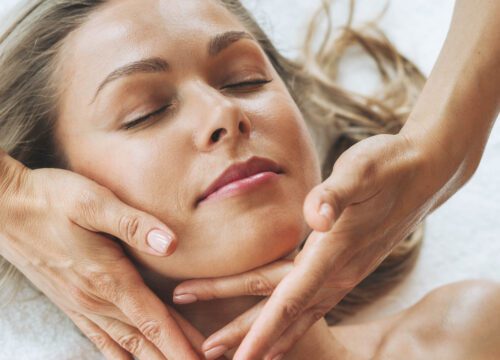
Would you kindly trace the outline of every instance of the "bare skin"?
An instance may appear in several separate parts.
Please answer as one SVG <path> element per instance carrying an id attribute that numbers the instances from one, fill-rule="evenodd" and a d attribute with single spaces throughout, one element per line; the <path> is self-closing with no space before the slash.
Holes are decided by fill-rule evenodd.
<path id="1" fill-rule="evenodd" d="M 445 285 L 434 289 L 412 306 L 405 310 L 391 316 L 368 322 L 351 325 L 337 325 L 329 327 L 323 319 L 318 321 L 296 342 L 282 359 L 291 360 L 321 359 L 330 360 L 384 360 L 401 359 L 403 355 L 405 360 L 437 359 L 448 360 L 495 360 L 500 354 L 500 283 L 484 280 L 468 280 Z M 178 311 L 206 335 L 236 317 L 235 323 L 242 328 L 246 328 L 246 317 L 239 315 L 261 300 L 260 296 L 226 299 L 213 299 L 192 304 L 174 306 Z M 171 294 L 171 286 L 161 287 L 165 282 L 157 279 L 152 281 L 157 292 L 168 302 Z M 207 359 L 215 359 L 224 353 L 226 358 L 233 358 L 236 350 L 220 352 L 224 349 L 216 349 L 207 354 Z"/>
<path id="2" fill-rule="evenodd" d="M 328 241 L 328 237 L 338 231 L 335 227 L 330 235 L 315 233 L 309 239 L 303 255 L 298 257 L 296 270 L 275 291 L 265 310 L 250 331 L 250 328 L 261 309 L 257 306 L 255 311 L 246 318 L 246 326 L 235 330 L 234 323 L 232 339 L 239 339 L 239 342 L 219 341 L 219 344 L 212 342 L 211 345 L 238 346 L 245 334 L 249 333 L 237 356 L 238 359 L 259 358 L 265 354 L 270 358 L 289 350 L 298 338 L 305 338 L 304 334 L 320 313 L 328 311 L 345 293 L 362 279 L 377 262 L 427 213 L 453 193 L 472 175 L 482 153 L 483 147 L 494 116 L 498 112 L 498 81 L 488 73 L 496 74 L 493 60 L 497 54 L 495 46 L 481 46 L 486 41 L 486 45 L 499 43 L 494 41 L 495 33 L 491 25 L 495 18 L 495 11 L 498 12 L 498 5 L 489 1 L 490 8 L 485 6 L 481 12 L 469 11 L 463 0 L 460 4 L 455 27 L 460 27 L 469 18 L 463 14 L 475 14 L 472 24 L 487 24 L 484 31 L 468 31 L 472 51 L 477 48 L 488 49 L 481 57 L 460 57 L 455 52 L 458 47 L 457 35 L 449 39 L 445 54 L 438 64 L 437 71 L 441 75 L 432 77 L 435 79 L 429 82 L 427 95 L 422 98 L 405 132 L 399 136 L 380 136 L 361 143 L 343 156 L 342 161 L 339 161 L 330 179 L 310 194 L 303 210 L 308 224 L 320 232 L 328 229 L 334 219 L 338 227 L 349 223 L 349 217 L 360 222 L 351 227 L 373 235 L 374 227 L 382 227 L 388 222 L 393 230 L 390 237 L 369 236 L 370 242 L 360 236 L 356 236 L 361 240 L 352 242 L 348 235 L 343 241 Z M 107 105 L 92 108 L 85 107 L 94 99 L 90 90 L 95 88 L 97 84 L 90 84 L 89 81 L 98 81 L 90 75 L 99 75 L 94 71 L 73 74 L 66 77 L 75 79 L 73 83 L 69 83 L 69 90 L 61 104 L 61 136 L 72 159 L 75 170 L 104 185 L 139 209 L 148 210 L 160 220 L 148 220 L 160 228 L 161 220 L 167 221 L 182 236 L 191 231 L 190 236 L 200 231 L 199 243 L 194 235 L 192 243 L 183 243 L 177 258 L 174 258 L 171 264 L 151 257 L 151 249 L 148 250 L 150 255 L 140 253 L 132 250 L 135 243 L 137 248 L 148 248 L 145 245 L 147 231 L 150 227 L 146 226 L 141 231 L 138 239 L 133 239 L 130 251 L 142 264 L 176 278 L 210 275 L 210 271 L 214 270 L 213 276 L 228 275 L 238 271 L 250 270 L 252 268 L 271 261 L 292 250 L 301 239 L 308 225 L 304 223 L 293 222 L 296 226 L 286 234 L 273 234 L 276 238 L 285 241 L 273 243 L 271 248 L 252 246 L 252 241 L 261 241 L 270 236 L 269 228 L 260 230 L 267 235 L 263 237 L 256 233 L 251 234 L 256 238 L 246 237 L 244 246 L 236 246 L 232 244 L 235 251 L 248 250 L 239 258 L 245 261 L 232 264 L 232 269 L 211 267 L 210 265 L 221 265 L 216 260 L 212 264 L 205 263 L 207 269 L 196 269 L 194 266 L 184 268 L 175 265 L 194 261 L 185 255 L 190 253 L 186 249 L 194 250 L 193 253 L 199 257 L 208 249 L 214 250 L 205 244 L 204 247 L 201 229 L 204 221 L 199 222 L 193 229 L 183 228 L 183 226 L 194 226 L 186 221 L 185 215 L 189 214 L 185 193 L 170 188 L 171 194 L 161 194 L 154 191 L 155 188 L 168 188 L 160 175 L 153 179 L 140 177 L 147 172 L 153 173 L 153 170 L 164 170 L 171 154 L 159 137 L 153 146 L 137 137 L 127 144 L 125 137 L 110 135 L 109 128 L 105 131 L 96 127 L 103 123 L 94 123 L 94 128 L 84 121 L 90 119 L 74 118 L 77 113 L 80 117 L 90 114 L 96 118 L 109 121 L 110 117 L 124 120 L 122 115 L 110 113 L 113 103 L 117 112 L 125 103 L 126 96 L 114 94 L 114 100 L 107 99 Z M 233 130 L 238 128 L 234 124 L 240 120 L 248 125 L 250 122 L 259 125 L 262 133 L 275 136 L 282 133 L 280 130 L 288 130 L 287 126 L 293 125 L 297 135 L 302 134 L 303 126 L 299 115 L 277 78 L 275 83 L 267 87 L 277 97 L 271 98 L 267 96 L 246 102 L 237 97 L 227 101 L 221 93 L 212 92 L 214 83 L 202 77 L 188 83 L 189 86 L 183 86 L 189 99 L 203 99 L 201 105 L 189 107 L 192 116 L 183 119 L 196 119 L 196 115 L 212 115 L 214 129 L 206 128 L 206 133 L 194 137 L 198 141 L 194 144 L 200 152 L 202 148 L 206 153 L 212 149 L 203 141 L 205 135 L 208 140 L 210 130 L 231 125 Z M 54 179 L 53 175 L 61 175 L 62 173 L 53 171 L 37 171 L 35 176 L 25 170 L 17 172 L 17 175 L 3 178 L 1 192 L 10 204 L 18 204 L 19 194 L 28 199 L 43 182 L 42 179 Z M 101 319 L 95 321 L 100 323 L 105 330 L 109 330 L 111 336 L 99 333 L 99 338 L 104 340 L 107 345 L 102 348 L 113 349 L 113 353 L 119 353 L 119 348 L 112 340 L 122 339 L 131 334 L 137 338 L 138 334 L 134 327 L 143 323 L 144 317 L 137 318 L 133 321 L 117 315 L 117 309 L 108 312 L 108 316 L 119 319 L 107 323 Z M 166 35 L 162 33 L 161 37 L 150 37 L 151 27 L 135 33 L 137 37 L 130 37 L 128 40 L 137 42 L 135 49 L 123 44 L 110 42 L 104 50 L 116 50 L 116 59 L 108 59 L 107 65 L 118 65 L 110 60 L 126 59 L 119 51 L 122 49 L 131 57 L 140 53 L 154 50 L 169 52 L 167 48 L 162 47 L 158 50 L 158 43 L 141 41 L 141 39 L 161 39 Z M 25 244 L 13 241 L 12 237 L 3 237 L 9 239 L 2 243 L 2 254 L 21 268 L 30 253 L 37 253 L 37 250 Z M 291 201 L 302 204 L 305 196 L 317 180 L 313 170 L 304 174 L 313 174 L 310 178 L 295 179 L 295 183 L 287 182 L 287 192 L 295 196 Z M 134 349 L 144 357 L 153 352 L 158 359 L 163 357 L 156 348 L 152 347 L 150 341 L 162 350 L 163 355 L 173 354 L 173 342 L 167 344 L 158 342 L 158 337 L 148 337 L 141 344 L 146 344 L 147 353 L 143 347 Z M 308 148 L 308 139 L 297 136 L 291 138 L 305 140 L 299 145 L 301 150 L 293 154 L 298 156 L 290 164 L 291 174 L 299 174 L 294 171 L 293 163 L 296 162 L 314 167 L 317 165 Z M 144 9 L 126 9 L 115 13 L 116 17 L 111 16 L 111 20 L 120 20 L 120 15 L 134 15 L 128 19 L 143 20 L 158 14 L 171 16 L 179 7 L 171 6 L 168 11 L 145 15 L 143 18 L 136 15 L 143 14 Z M 175 329 L 176 339 L 182 342 L 185 354 L 193 359 L 195 352 L 188 350 L 187 341 L 181 339 L 178 327 L 165 319 L 171 320 L 165 310 L 161 310 L 165 321 L 154 323 L 155 329 Z M 76 68 L 81 69 L 84 64 L 88 64 L 98 53 L 100 61 L 106 52 L 87 46 L 86 49 L 94 49 L 96 53 L 74 58 Z M 114 281 L 120 277 L 100 276 L 100 283 L 95 284 L 91 282 L 92 288 L 104 283 L 108 289 L 125 288 L 122 281 Z M 142 168 L 143 172 L 134 172 L 133 177 L 124 164 L 116 161 L 127 159 L 136 169 L 145 166 L 143 160 L 154 155 L 157 161 L 150 164 L 151 168 Z M 136 297 L 129 303 L 121 303 L 121 309 L 130 311 L 137 316 L 137 311 L 133 309 L 142 308 L 145 302 L 137 300 L 138 289 L 134 289 L 132 292 Z M 90 302 L 94 312 L 104 312 L 102 309 L 117 301 L 109 296 Z M 232 19 L 223 16 L 221 13 L 212 12 L 218 26 L 232 26 L 232 29 L 242 30 L 237 22 L 231 22 Z M 469 85 L 460 87 L 460 92 L 453 82 L 448 82 L 450 77 L 456 79 L 465 67 L 476 70 L 468 73 L 464 83 Z M 380 203 L 388 207 L 386 214 L 403 214 L 399 216 L 382 217 L 373 223 L 373 208 L 378 208 Z M 339 277 L 326 279 L 338 273 L 332 271 L 337 259 L 345 259 L 344 266 L 348 259 L 356 257 L 356 261 L 351 261 L 349 266 L 345 266 Z M 112 226 L 95 226 L 90 219 L 82 218 L 82 212 L 79 213 L 81 225 L 89 230 L 109 230 Z M 196 54 L 193 58 L 193 52 L 185 52 L 184 65 L 207 64 Z M 275 109 L 274 115 L 271 112 L 266 114 L 268 119 L 292 118 L 291 123 L 265 123 L 262 109 Z M 281 213 L 281 225 L 297 220 L 300 212 L 295 209 L 290 213 Z M 314 296 L 321 293 L 320 289 L 326 284 L 335 285 L 342 290 L 332 292 L 325 301 L 325 296 Z M 206 181 L 196 183 L 193 176 L 191 185 L 201 189 L 208 181 L 212 168 L 206 165 L 207 163 L 197 160 L 200 165 L 205 164 Z M 152 84 L 148 78 L 135 79 L 134 85 L 130 89 L 138 89 L 139 82 L 144 90 L 151 89 Z M 318 211 L 320 202 L 327 201 L 334 210 L 326 213 L 324 218 Z M 127 262 L 123 268 L 129 275 L 127 285 L 139 279 Z M 184 34 L 185 43 L 193 45 L 192 50 L 198 47 L 193 44 L 203 37 L 196 34 L 190 36 Z M 106 194 L 108 201 L 112 196 L 101 188 L 84 187 L 93 189 L 87 193 L 99 198 L 99 194 Z M 387 191 L 379 193 L 378 197 L 371 197 L 378 190 L 365 185 L 388 184 Z M 88 301 L 90 295 L 78 288 L 73 293 L 80 294 L 80 308 Z M 473 114 L 484 114 L 480 121 L 481 126 L 471 126 L 468 121 Z M 161 201 L 162 197 L 167 199 L 172 195 L 177 201 L 172 203 L 178 208 L 168 208 Z M 186 74 L 193 75 L 190 68 L 177 73 L 179 79 L 186 85 Z M 434 102 L 432 94 L 442 93 L 443 88 L 450 90 L 446 94 L 446 98 Z M 294 150 L 297 144 L 286 137 L 280 139 L 290 146 L 285 155 L 290 155 L 290 150 Z M 270 145 L 266 150 L 286 162 L 286 157 Z M 29 269 L 24 269 L 35 278 L 38 270 L 37 264 L 30 264 Z M 442 144 L 465 144 L 464 147 L 453 147 L 450 152 L 444 151 Z M 122 157 L 109 157 L 100 162 L 102 152 L 120 154 Z M 207 34 L 206 20 L 194 23 L 202 29 L 201 34 Z M 213 259 L 224 259 L 228 257 L 223 252 L 214 251 Z M 40 286 L 48 282 L 51 289 L 51 278 L 48 274 L 45 278 L 40 277 Z M 92 275 L 106 274 L 104 266 L 100 265 Z M 189 173 L 193 168 L 176 168 L 177 174 Z M 114 249 L 109 253 L 117 258 L 123 259 L 123 254 Z M 420 195 L 413 203 L 408 201 L 408 193 Z M 371 201 L 356 207 L 349 205 L 369 198 Z M 14 169 L 12 162 L 2 160 L 3 167 Z M 9 224 L 14 224 L 10 214 L 1 214 Z M 429 143 L 427 134 L 434 132 L 443 136 L 436 136 Z M 427 127 L 421 127 L 418 118 L 427 118 Z M 111 334 L 114 325 L 121 325 L 121 332 Z M 139 151 L 131 151 L 124 157 L 132 142 Z M 102 209 L 96 201 L 91 201 L 91 209 Z M 477 92 L 474 79 L 484 80 Z M 136 111 L 142 115 L 144 111 L 153 109 L 140 109 L 130 110 L 128 115 Z M 236 132 L 228 131 L 226 139 L 234 139 Z M 384 159 L 384 167 L 374 166 L 378 164 L 374 159 Z M 364 158 L 366 161 L 356 162 L 356 167 L 349 167 L 354 162 L 350 160 Z M 68 126 L 70 119 L 81 128 L 75 129 Z M 150 97 L 143 102 L 152 104 L 159 99 Z M 107 40 L 101 36 L 107 33 L 100 31 L 94 39 Z M 82 153 L 82 144 L 95 153 Z M 430 179 L 427 177 L 419 177 L 414 174 L 436 174 Z M 64 295 L 63 286 L 54 293 L 55 300 L 59 293 Z M 263 221 L 272 219 L 265 212 L 261 213 Z M 55 183 L 51 188 L 51 193 L 56 193 L 59 188 Z M 59 216 L 75 210 L 61 209 Z M 149 298 L 158 308 L 158 302 L 150 294 Z M 193 129 L 188 127 L 194 124 L 186 123 L 190 125 L 182 129 L 187 133 Z M 161 88 L 168 92 L 168 89 L 159 85 L 159 80 L 156 82 L 157 89 Z M 56 269 L 64 266 L 59 258 Z M 445 102 L 449 106 L 444 109 L 438 106 Z M 104 133 L 106 133 L 108 143 L 102 142 Z M 163 130 L 166 139 L 168 134 L 166 124 Z M 214 82 L 221 85 L 223 82 L 220 77 Z M 21 238 L 24 233 L 17 231 L 17 238 Z M 460 130 L 463 125 L 468 125 L 467 131 Z M 375 176 L 366 181 L 367 173 Z M 224 124 L 214 122 L 218 119 L 226 121 Z M 305 349 L 301 356 L 311 355 Z M 203 351 L 208 351 L 207 342 L 204 344 Z M 221 113 L 215 114 L 211 110 L 216 109 Z M 98 163 L 90 166 L 89 160 Z M 284 331 L 292 324 L 291 331 Z M 447 69 L 451 61 L 455 65 Z M 341 187 L 333 187 L 333 184 L 341 184 Z M 241 117 L 236 116 L 239 112 L 245 115 Z M 90 66 L 93 69 L 106 67 Z M 373 248 L 382 250 L 373 253 Z M 459 51 L 459 53 L 470 53 L 470 51 Z M 2 174 L 11 172 L 10 170 L 2 171 Z M 70 52 L 65 54 L 69 61 Z M 447 129 L 456 129 L 456 131 L 448 132 Z M 211 235 L 218 236 L 220 234 L 212 232 Z M 175 176 L 169 180 L 176 182 Z M 423 201 L 420 197 L 423 193 L 425 198 Z M 178 214 L 177 218 L 168 214 Z M 114 233 L 120 235 L 120 231 L 115 230 Z M 216 250 L 224 250 L 224 245 Z M 145 7 L 145 9 L 155 9 L 154 7 Z M 195 269 L 200 272 L 194 276 Z M 89 36 L 92 30 L 87 28 Z M 261 71 L 260 75 L 269 75 Z M 456 141 L 474 139 L 474 141 Z M 446 153 L 446 156 L 434 155 Z M 451 155 L 455 161 L 449 161 Z M 283 209 L 292 209 L 281 205 Z M 79 42 L 85 49 L 84 42 Z M 125 82 L 120 87 L 126 88 Z M 146 190 L 142 187 L 147 182 Z M 276 282 L 269 289 L 275 288 Z M 55 194 L 51 200 L 58 198 Z M 100 215 L 102 210 L 94 213 Z M 40 229 L 35 227 L 33 233 Z M 132 104 L 132 96 L 128 99 Z M 252 219 L 244 219 L 252 223 Z M 218 166 L 222 166 L 223 162 L 218 163 Z M 120 352 L 121 357 L 127 356 Z M 110 36 L 109 40 L 116 41 Z M 459 110 L 462 105 L 464 111 Z M 90 331 L 96 333 L 95 328 Z M 18 182 L 17 179 L 26 179 Z M 249 127 L 241 127 L 248 130 Z"/>
<path id="3" fill-rule="evenodd" d="M 391 317 L 357 325 L 330 327 L 334 337 L 347 348 L 351 350 L 354 359 L 400 359 L 403 354 L 405 359 L 411 360 L 425 359 L 462 360 L 471 359 L 492 360 L 500 357 L 500 344 L 498 340 L 500 336 L 500 284 L 483 280 L 468 280 L 442 286 L 432 291 L 410 308 Z"/>
<path id="4" fill-rule="evenodd" d="M 108 190 L 84 177 L 64 170 L 54 169 L 29 170 L 18 162 L 0 152 L 5 168 L 0 179 L 1 206 L 0 221 L 3 225 L 0 234 L 0 254 L 28 277 L 30 281 L 61 309 L 100 350 L 107 359 L 132 359 L 130 354 L 163 360 L 167 356 L 176 359 L 200 359 L 193 348 L 199 348 L 203 340 L 201 334 L 162 302 L 145 284 L 131 261 L 127 258 L 119 244 L 96 231 L 112 234 L 138 248 L 146 249 L 145 240 L 149 232 L 160 229 L 168 229 L 162 222 L 147 214 L 127 206 Z M 126 229 L 136 228 L 134 234 Z M 38 238 L 42 232 L 46 236 Z"/>
<path id="5" fill-rule="evenodd" d="M 207 339 L 204 348 L 223 344 L 230 348 L 238 346 L 237 360 L 260 358 L 270 359 L 287 351 L 313 322 L 318 312 L 327 313 L 354 287 L 366 277 L 419 222 L 462 187 L 473 175 L 479 163 L 492 126 L 500 110 L 500 34 L 498 30 L 500 18 L 500 2 L 492 0 L 479 2 L 457 0 L 449 33 L 437 61 L 418 101 L 402 131 L 395 136 L 385 135 L 375 136 L 362 141 L 349 149 L 336 162 L 330 177 L 308 194 L 304 204 L 304 216 L 313 230 L 300 256 L 295 259 L 293 269 L 283 280 L 274 278 L 275 266 L 251 271 L 231 280 L 230 284 L 224 280 L 181 284 L 175 294 L 190 294 L 207 293 L 207 287 L 213 286 L 211 293 L 214 297 L 237 296 L 248 292 L 241 284 L 250 279 L 257 281 L 268 278 L 266 289 L 270 297 L 265 306 L 247 312 L 250 325 L 244 328 L 231 324 Z M 322 204 L 326 204 L 326 211 L 321 213 Z"/>

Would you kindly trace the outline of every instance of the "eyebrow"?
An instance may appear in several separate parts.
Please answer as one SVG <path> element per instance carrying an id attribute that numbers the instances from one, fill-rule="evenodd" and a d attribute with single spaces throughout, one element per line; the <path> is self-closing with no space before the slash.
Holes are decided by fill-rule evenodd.
<path id="1" fill-rule="evenodd" d="M 166 72 L 170 70 L 170 66 L 166 60 L 158 57 L 154 57 L 133 62 L 123 66 L 111 72 L 98 87 L 91 103 L 95 101 L 97 97 L 106 85 L 120 78 L 132 75 L 138 73 L 153 73 Z M 229 31 L 216 35 L 209 40 L 207 51 L 209 56 L 214 57 L 234 43 L 240 40 L 245 39 L 255 40 L 250 34 L 244 31 Z"/>
<path id="2" fill-rule="evenodd" d="M 92 103 L 94 102 L 99 94 L 106 85 L 120 78 L 132 75 L 138 73 L 153 73 L 164 72 L 168 71 L 170 67 L 168 63 L 164 60 L 160 58 L 149 58 L 130 63 L 115 70 L 108 75 L 105 79 L 99 86 L 93 98 Z"/>
<path id="3" fill-rule="evenodd" d="M 208 53 L 211 57 L 215 56 L 228 47 L 234 43 L 242 39 L 246 39 L 255 40 L 249 33 L 242 31 L 229 31 L 224 33 L 217 35 L 210 40 L 208 46 Z"/>

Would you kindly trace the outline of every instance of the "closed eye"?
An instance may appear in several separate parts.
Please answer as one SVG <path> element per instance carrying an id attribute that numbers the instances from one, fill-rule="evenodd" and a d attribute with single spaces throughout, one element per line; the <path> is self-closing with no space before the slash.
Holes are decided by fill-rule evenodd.
<path id="1" fill-rule="evenodd" d="M 148 121 L 153 120 L 157 117 L 167 112 L 172 106 L 172 104 L 167 104 L 156 110 L 150 113 L 125 123 L 122 125 L 122 129 L 127 130 L 132 129 Z M 226 85 L 221 89 L 223 90 L 228 89 L 233 90 L 240 91 L 251 91 L 256 89 L 273 81 L 265 79 L 257 79 L 255 80 L 250 80 L 232 84 Z"/>
<path id="2" fill-rule="evenodd" d="M 134 128 L 143 123 L 153 119 L 167 112 L 172 105 L 173 104 L 167 104 L 156 110 L 150 113 L 133 120 L 125 123 L 123 124 L 122 129 L 127 130 Z"/>
<path id="3" fill-rule="evenodd" d="M 254 88 L 262 86 L 271 82 L 273 80 L 261 79 L 258 79 L 254 80 L 250 80 L 242 82 L 226 85 L 221 89 L 234 89 L 239 90 L 237 89 L 247 90 L 254 89 Z"/>

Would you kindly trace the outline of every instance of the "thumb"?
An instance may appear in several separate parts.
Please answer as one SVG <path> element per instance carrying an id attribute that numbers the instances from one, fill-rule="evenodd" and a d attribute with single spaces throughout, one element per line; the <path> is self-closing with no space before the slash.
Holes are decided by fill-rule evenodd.
<path id="1" fill-rule="evenodd" d="M 153 216 L 133 208 L 123 203 L 111 191 L 99 191 L 95 192 L 89 192 L 79 200 L 75 210 L 70 217 L 73 222 L 87 230 L 106 233 L 118 238 L 132 247 L 142 252 L 158 256 L 167 256 L 173 253 L 177 245 L 177 240 L 174 233 L 162 222 Z"/>
<path id="2" fill-rule="evenodd" d="M 318 185 L 310 191 L 305 200 L 303 208 L 304 216 L 306 221 L 313 230 L 324 232 L 331 230 L 334 223 L 340 216 L 344 210 L 349 204 L 350 194 L 348 184 L 341 184 L 329 178 L 324 182 Z"/>
<path id="3" fill-rule="evenodd" d="M 368 180 L 366 167 L 361 163 L 354 164 L 346 161 L 337 161 L 330 176 L 323 182 L 312 189 L 306 197 L 303 208 L 304 217 L 306 221 L 312 229 L 321 232 L 329 231 L 347 207 L 353 204 L 364 201 L 369 196 L 370 184 Z"/>

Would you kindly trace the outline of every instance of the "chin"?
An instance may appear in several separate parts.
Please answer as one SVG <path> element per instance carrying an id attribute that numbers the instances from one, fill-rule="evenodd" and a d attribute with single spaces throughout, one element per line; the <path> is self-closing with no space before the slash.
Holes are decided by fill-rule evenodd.
<path id="1" fill-rule="evenodd" d="M 175 252 L 171 256 L 162 258 L 140 253 L 134 250 L 130 250 L 132 257 L 150 272 L 174 280 L 182 280 L 202 278 L 228 276 L 244 272 L 265 265 L 288 255 L 296 249 L 307 234 L 309 229 L 303 218 L 301 208 L 296 206 L 288 209 L 297 209 L 292 212 L 281 206 L 266 206 L 246 212 L 247 216 L 241 216 L 234 218 L 230 221 L 222 222 L 215 215 L 211 226 L 198 227 L 194 223 L 189 233 L 179 237 L 179 244 Z"/>
<path id="2" fill-rule="evenodd" d="M 211 277 L 226 276 L 241 273 L 267 264 L 287 256 L 297 249 L 304 237 L 305 229 L 299 222 L 284 224 L 274 223 L 273 229 L 260 233 L 256 232 L 252 232 L 246 236 L 242 236 L 236 247 L 230 246 L 227 247 L 227 251 L 221 251 L 218 255 L 214 254 L 213 259 L 218 259 L 218 261 L 208 261 L 205 274 L 198 274 L 203 277 L 209 272 Z"/>
<path id="3" fill-rule="evenodd" d="M 299 186 L 291 182 L 279 187 L 269 187 L 264 191 L 255 192 L 249 197 L 240 196 L 221 200 L 199 210 L 196 216 L 189 219 L 189 225 L 173 229 L 179 236 L 178 248 L 171 256 L 161 258 L 136 252 L 132 255 L 147 269 L 162 276 L 175 280 L 228 276 L 244 272 L 264 265 L 284 257 L 296 250 L 310 230 L 303 216 L 302 206 L 309 187 Z"/>
<path id="4" fill-rule="evenodd" d="M 302 208 L 288 203 L 287 206 L 269 205 L 251 209 L 246 209 L 245 216 L 240 216 L 224 221 L 214 216 L 212 226 L 203 232 L 205 236 L 185 248 L 179 248 L 174 255 L 184 258 L 184 266 L 177 268 L 176 277 L 184 278 L 197 278 L 226 276 L 241 273 L 264 265 L 284 257 L 296 250 L 307 234 L 309 229 L 303 217 Z"/>
<path id="5" fill-rule="evenodd" d="M 187 251 L 191 256 L 199 259 L 198 264 L 205 264 L 197 268 L 193 266 L 190 276 L 195 277 L 213 277 L 233 275 L 259 267 L 289 255 L 300 245 L 309 230 L 303 215 L 303 204 L 308 188 L 287 177 L 282 179 L 278 186 L 270 186 L 248 196 L 242 196 L 226 199 L 205 208 L 206 212 L 201 213 L 199 217 L 199 227 L 193 228 L 196 233 L 192 238 L 198 239 Z"/>

